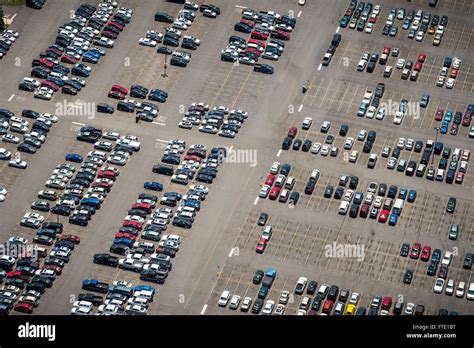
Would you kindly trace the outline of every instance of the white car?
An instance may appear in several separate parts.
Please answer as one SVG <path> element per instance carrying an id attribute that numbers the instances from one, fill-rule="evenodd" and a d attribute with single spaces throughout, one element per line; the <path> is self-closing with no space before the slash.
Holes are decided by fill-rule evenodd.
<path id="1" fill-rule="evenodd" d="M 351 304 L 357 305 L 360 296 L 359 293 L 355 292 L 354 291 L 351 295 L 349 302 Z"/>
<path id="2" fill-rule="evenodd" d="M 139 40 L 139 44 L 145 46 L 151 47 L 155 47 L 157 44 L 158 43 L 154 40 L 147 38 L 140 38 Z"/>
<path id="3" fill-rule="evenodd" d="M 92 308 L 84 307 L 73 307 L 70 312 L 71 315 L 76 315 L 80 316 L 89 315 L 91 314 Z"/>
<path id="4" fill-rule="evenodd" d="M 404 116 L 402 112 L 401 111 L 397 111 L 393 118 L 393 123 L 399 125 L 401 124 L 403 120 L 403 116 Z"/>
<path id="5" fill-rule="evenodd" d="M 436 86 L 439 87 L 443 87 L 445 80 L 445 76 L 439 75 L 437 80 L 436 82 Z"/>
<path id="6" fill-rule="evenodd" d="M 374 203 L 374 207 L 376 208 L 380 208 L 382 206 L 383 202 L 383 197 L 379 196 L 378 195 L 375 199 Z"/>
<path id="7" fill-rule="evenodd" d="M 274 313 L 272 314 L 277 315 L 283 315 L 285 311 L 286 306 L 282 304 L 278 304 L 275 309 Z"/>
<path id="8" fill-rule="evenodd" d="M 271 167 L 270 172 L 272 174 L 278 174 L 281 165 L 280 162 L 274 162 Z"/>
<path id="9" fill-rule="evenodd" d="M 271 300 L 267 300 L 262 311 L 262 314 L 265 315 L 270 315 L 272 314 L 275 303 L 275 301 Z"/>
<path id="10" fill-rule="evenodd" d="M 399 69 L 403 69 L 405 65 L 405 59 L 401 58 L 400 57 L 397 61 L 396 68 Z"/>
<path id="11" fill-rule="evenodd" d="M 271 187 L 268 185 L 263 185 L 259 193 L 259 197 L 262 198 L 266 198 L 268 195 L 270 191 Z"/>
<path id="12" fill-rule="evenodd" d="M 9 161 L 8 166 L 11 167 L 22 169 L 26 169 L 27 167 L 27 162 L 18 158 L 17 159 L 13 159 Z"/>
<path id="13" fill-rule="evenodd" d="M 465 289 L 465 282 L 462 281 L 460 282 L 459 283 L 455 293 L 456 297 L 460 298 L 464 297 Z"/>
<path id="14" fill-rule="evenodd" d="M 385 108 L 380 108 L 377 113 L 376 118 L 378 120 L 383 120 L 385 115 Z"/>
<path id="15" fill-rule="evenodd" d="M 451 262 L 453 255 L 453 253 L 449 251 L 446 251 L 442 260 L 441 264 L 444 266 L 449 266 Z"/>
<path id="16" fill-rule="evenodd" d="M 224 290 L 221 295 L 218 301 L 218 305 L 222 307 L 225 307 L 227 304 L 230 298 L 230 292 L 228 290 Z"/>
<path id="17" fill-rule="evenodd" d="M 370 33 L 368 34 L 372 33 L 374 27 L 374 23 L 369 23 L 371 22 L 367 23 L 367 25 L 364 31 L 366 32 L 364 33 Z"/>
<path id="18" fill-rule="evenodd" d="M 316 142 L 312 145 L 311 149 L 311 153 L 314 154 L 315 154 L 319 153 L 319 152 L 321 148 L 321 143 L 317 142 Z"/>
<path id="19" fill-rule="evenodd" d="M 298 0 L 298 4 L 302 6 L 304 6 L 306 2 L 306 0 Z"/>
<path id="20" fill-rule="evenodd" d="M 348 137 L 345 142 L 344 145 L 344 149 L 347 150 L 351 150 L 354 143 L 354 138 L 350 137 Z"/>
<path id="21" fill-rule="evenodd" d="M 447 82 L 446 83 L 446 88 L 451 89 L 453 89 L 455 84 L 455 79 L 453 78 L 448 78 Z"/>
<path id="22" fill-rule="evenodd" d="M 441 293 L 443 291 L 445 280 L 441 278 L 437 278 L 434 285 L 433 291 L 436 293 Z"/>
<path id="23" fill-rule="evenodd" d="M 356 138 L 360 141 L 364 141 L 367 135 L 367 131 L 365 130 L 361 130 L 358 134 L 358 138 Z"/>
<path id="24" fill-rule="evenodd" d="M 413 315 L 415 310 L 415 304 L 412 303 L 408 303 L 406 307 L 405 308 L 405 315 Z"/>
<path id="25" fill-rule="evenodd" d="M 180 37 L 181 37 L 182 33 L 181 31 L 175 28 L 170 27 L 166 27 L 165 30 L 167 32 L 172 32 L 176 34 Z"/>
<path id="26" fill-rule="evenodd" d="M 375 106 L 370 106 L 367 111 L 366 116 L 366 117 L 370 119 L 374 118 L 375 113 L 377 110 Z"/>
<path id="27" fill-rule="evenodd" d="M 186 30 L 190 27 L 187 24 L 180 20 L 175 20 L 172 26 L 173 28 L 181 30 Z"/>
<path id="28" fill-rule="evenodd" d="M 279 299 L 279 303 L 285 305 L 288 303 L 290 296 L 290 292 L 288 291 L 283 291 L 280 296 Z"/>
<path id="29" fill-rule="evenodd" d="M 50 93 L 48 93 L 42 90 L 36 90 L 34 93 L 34 98 L 45 100 L 51 100 L 52 98 L 52 94 Z"/>
<path id="30" fill-rule="evenodd" d="M 446 285 L 445 291 L 446 295 L 453 295 L 454 291 L 454 285 L 455 287 L 454 281 L 453 279 L 449 279 Z"/>
<path id="31" fill-rule="evenodd" d="M 474 282 L 471 282 L 468 289 L 466 297 L 469 300 L 474 300 Z"/>
<path id="32" fill-rule="evenodd" d="M 245 297 L 243 301 L 242 300 L 241 311 L 245 312 L 249 310 L 252 303 L 252 298 L 250 297 Z"/>
<path id="33" fill-rule="evenodd" d="M 351 153 L 349 157 L 349 162 L 354 163 L 356 163 L 358 158 L 358 151 L 353 150 L 352 152 L 351 150 Z"/>
<path id="34" fill-rule="evenodd" d="M 2 141 L 4 142 L 16 144 L 19 144 L 20 140 L 20 138 L 11 134 L 6 134 L 2 136 Z"/>
<path id="35" fill-rule="evenodd" d="M 399 138 L 398 141 L 397 146 L 398 148 L 403 150 L 405 146 L 406 139 L 404 138 Z"/>
<path id="36" fill-rule="evenodd" d="M 416 41 L 420 42 L 423 41 L 424 36 L 424 32 L 420 30 L 420 31 L 417 32 L 416 37 Z"/>
<path id="37" fill-rule="evenodd" d="M 311 126 L 312 122 L 312 118 L 310 117 L 305 117 L 302 123 L 302 129 L 304 130 L 308 130 Z"/>
<path id="38" fill-rule="evenodd" d="M 330 148 L 329 146 L 325 144 L 325 145 L 322 146 L 321 151 L 321 155 L 324 156 L 328 156 L 329 152 L 330 152 Z"/>
<path id="39" fill-rule="evenodd" d="M 238 309 L 241 298 L 239 295 L 233 295 L 230 301 L 229 308 L 233 310 L 234 310 Z"/>

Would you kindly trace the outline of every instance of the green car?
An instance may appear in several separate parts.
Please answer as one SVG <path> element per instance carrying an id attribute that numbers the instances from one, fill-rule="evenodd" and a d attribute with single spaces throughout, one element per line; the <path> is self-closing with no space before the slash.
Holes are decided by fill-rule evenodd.
<path id="1" fill-rule="evenodd" d="M 265 299 L 268 293 L 268 288 L 266 287 L 261 287 L 258 293 L 258 299 L 263 299 L 261 300 Z"/>
<path id="2" fill-rule="evenodd" d="M 343 16 L 340 21 L 340 27 L 344 28 L 347 27 L 349 21 L 349 17 L 347 16 Z"/>

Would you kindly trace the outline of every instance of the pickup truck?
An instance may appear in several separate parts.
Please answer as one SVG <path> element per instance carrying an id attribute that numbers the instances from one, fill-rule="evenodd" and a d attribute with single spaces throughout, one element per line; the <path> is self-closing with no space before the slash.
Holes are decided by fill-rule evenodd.
<path id="1" fill-rule="evenodd" d="M 82 289 L 92 291 L 103 293 L 107 293 L 109 288 L 109 284 L 102 282 L 100 282 L 96 279 L 84 279 L 82 285 Z"/>

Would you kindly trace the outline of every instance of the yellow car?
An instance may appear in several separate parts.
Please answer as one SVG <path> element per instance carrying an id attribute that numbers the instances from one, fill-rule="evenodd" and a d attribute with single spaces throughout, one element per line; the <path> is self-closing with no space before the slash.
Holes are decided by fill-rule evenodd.
<path id="1" fill-rule="evenodd" d="M 344 312 L 344 315 L 353 316 L 355 314 L 356 310 L 356 305 L 352 304 L 348 304 Z"/>
<path id="2" fill-rule="evenodd" d="M 434 34 L 435 30 L 435 27 L 434 26 L 430 26 L 428 30 L 428 34 Z"/>

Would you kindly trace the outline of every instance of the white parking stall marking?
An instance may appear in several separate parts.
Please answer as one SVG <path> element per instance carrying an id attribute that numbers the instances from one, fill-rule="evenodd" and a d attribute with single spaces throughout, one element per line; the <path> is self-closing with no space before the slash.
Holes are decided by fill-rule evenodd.
<path id="1" fill-rule="evenodd" d="M 247 7 L 246 6 L 236 5 L 234 6 L 237 8 L 242 9 L 246 9 Z"/>
<path id="2" fill-rule="evenodd" d="M 256 197 L 255 202 L 254 200 L 254 205 L 256 205 L 258 203 L 259 199 L 259 197 Z"/>
<path id="3" fill-rule="evenodd" d="M 72 124 L 80 126 L 84 126 L 86 124 L 77 122 L 72 122 Z"/>
<path id="4" fill-rule="evenodd" d="M 320 71 L 322 67 L 322 64 L 320 63 L 317 70 Z"/>
<path id="5" fill-rule="evenodd" d="M 202 309 L 200 313 L 202 316 L 204 314 L 208 306 L 209 305 L 205 304 Z"/>
<path id="6" fill-rule="evenodd" d="M 13 21 L 17 15 L 17 13 L 16 13 L 11 17 L 11 21 Z"/>
<path id="7" fill-rule="evenodd" d="M 278 157 L 281 155 L 282 149 L 280 149 L 277 154 L 277 158 Z"/>
<path id="8" fill-rule="evenodd" d="M 156 141 L 159 142 L 168 143 L 168 140 L 164 140 L 160 139 L 157 138 Z"/>
<path id="9" fill-rule="evenodd" d="M 15 96 L 15 94 L 12 94 L 8 100 L 8 102 L 12 102 L 11 101 Z"/>
<path id="10" fill-rule="evenodd" d="M 340 28 L 341 27 L 337 27 L 336 32 L 337 34 L 339 32 Z"/>
<path id="11" fill-rule="evenodd" d="M 166 124 L 164 123 L 162 123 L 154 121 L 151 123 L 162 126 L 166 126 Z"/>
<path id="12" fill-rule="evenodd" d="M 302 12 L 302 10 L 300 10 L 297 15 L 297 19 L 298 18 L 301 16 Z"/>
<path id="13" fill-rule="evenodd" d="M 303 107 L 303 104 L 300 104 L 298 111 L 298 112 L 302 112 L 301 111 Z"/>

